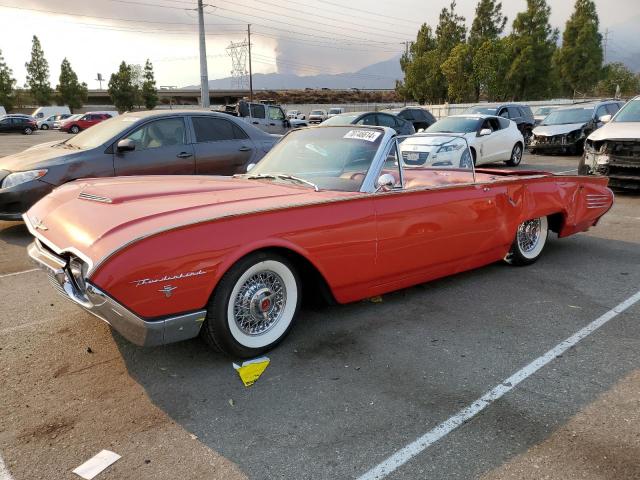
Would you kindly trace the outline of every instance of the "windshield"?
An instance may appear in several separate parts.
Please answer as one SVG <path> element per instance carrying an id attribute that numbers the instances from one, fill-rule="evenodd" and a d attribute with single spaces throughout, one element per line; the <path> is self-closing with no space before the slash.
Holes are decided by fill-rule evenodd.
<path id="1" fill-rule="evenodd" d="M 479 105 L 471 107 L 464 112 L 466 113 L 477 113 L 489 115 L 495 115 L 497 110 L 497 106 L 484 106 Z"/>
<path id="2" fill-rule="evenodd" d="M 619 112 L 615 117 L 613 121 L 616 122 L 640 122 L 640 99 L 636 99 L 629 102 L 625 105 L 622 108 Z"/>
<path id="3" fill-rule="evenodd" d="M 422 134 L 403 138 L 400 139 L 399 147 L 404 167 L 413 168 L 459 169 L 468 170 L 471 174 L 473 171 L 473 162 L 466 139 L 462 137 L 456 137 L 445 135 L 434 135 Z"/>
<path id="4" fill-rule="evenodd" d="M 577 108 L 557 110 L 553 111 L 546 117 L 541 125 L 551 125 L 572 124 L 587 123 L 592 119 L 594 107 L 585 107 L 583 108 Z"/>
<path id="5" fill-rule="evenodd" d="M 361 114 L 355 113 L 353 114 L 343 114 L 334 116 L 322 122 L 322 125 L 348 125 L 353 123 Z"/>
<path id="6" fill-rule="evenodd" d="M 448 117 L 438 121 L 425 130 L 428 133 L 468 133 L 477 131 L 480 119 L 473 117 Z"/>
<path id="7" fill-rule="evenodd" d="M 337 108 L 333 108 L 329 110 L 329 114 L 337 114 L 341 113 L 341 109 Z"/>
<path id="8" fill-rule="evenodd" d="M 534 114 L 537 116 L 545 116 L 549 114 L 552 111 L 558 108 L 559 107 L 547 106 L 545 107 L 540 107 L 536 109 Z"/>
<path id="9" fill-rule="evenodd" d="M 106 120 L 99 123 L 86 130 L 79 133 L 74 137 L 66 141 L 65 144 L 82 150 L 94 148 L 104 144 L 139 120 L 141 118 L 131 115 L 121 115 Z"/>
<path id="10" fill-rule="evenodd" d="M 249 179 L 292 182 L 305 186 L 302 182 L 282 176 L 293 176 L 316 185 L 320 189 L 355 192 L 359 190 L 380 146 L 384 133 L 381 129 L 344 127 L 338 128 L 317 128 L 291 131 L 245 176 Z"/>
<path id="11" fill-rule="evenodd" d="M 326 113 L 322 110 L 315 110 L 311 111 L 310 115 L 323 115 Z"/>

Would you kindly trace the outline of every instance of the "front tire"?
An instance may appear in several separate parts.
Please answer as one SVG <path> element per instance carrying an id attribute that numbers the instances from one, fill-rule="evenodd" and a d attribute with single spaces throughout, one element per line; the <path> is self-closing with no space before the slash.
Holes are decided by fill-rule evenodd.
<path id="1" fill-rule="evenodd" d="M 513 148 L 512 151 L 510 159 L 505 162 L 507 166 L 515 166 L 519 165 L 522 159 L 523 152 L 523 148 L 521 144 L 520 143 L 516 143 Z"/>
<path id="2" fill-rule="evenodd" d="M 518 227 L 514 241 L 509 252 L 504 259 L 508 264 L 520 266 L 532 264 L 539 258 L 546 244 L 548 233 L 548 220 L 546 216 L 528 220 L 520 224 Z"/>
<path id="3" fill-rule="evenodd" d="M 50 127 L 46 124 L 44 124 L 40 127 L 42 131 L 43 130 L 48 130 L 49 128 Z"/>
<path id="4" fill-rule="evenodd" d="M 80 129 L 77 125 L 73 125 L 70 129 L 70 133 L 75 134 L 79 133 Z"/>
<path id="5" fill-rule="evenodd" d="M 290 331 L 301 301 L 301 284 L 297 271 L 291 262 L 283 256 L 267 252 L 257 252 L 241 259 L 222 277 L 213 294 L 208 305 L 206 319 L 201 332 L 202 337 L 211 346 L 231 356 L 242 358 L 255 357 L 275 347 Z"/>

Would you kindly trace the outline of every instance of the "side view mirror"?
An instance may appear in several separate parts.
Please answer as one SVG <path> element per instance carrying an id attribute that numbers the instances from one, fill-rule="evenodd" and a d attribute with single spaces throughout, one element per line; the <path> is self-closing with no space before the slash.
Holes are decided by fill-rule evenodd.
<path id="1" fill-rule="evenodd" d="M 606 115 L 604 115 L 598 118 L 599 122 L 603 123 L 607 123 L 611 120 L 612 116 L 613 115 L 608 114 Z"/>
<path id="2" fill-rule="evenodd" d="M 251 163 L 247 165 L 246 170 L 247 173 L 251 171 L 255 166 L 256 165 L 255 163 Z"/>
<path id="3" fill-rule="evenodd" d="M 425 131 L 425 129 L 423 128 L 419 128 L 417 131 L 417 133 L 421 133 Z"/>
<path id="4" fill-rule="evenodd" d="M 478 136 L 486 136 L 491 134 L 492 132 L 492 130 L 487 128 L 483 128 L 485 129 L 481 129 Z"/>
<path id="5" fill-rule="evenodd" d="M 129 139 L 123 139 L 118 142 L 117 147 L 117 151 L 120 153 L 130 151 L 134 151 L 136 147 L 135 143 L 133 140 Z"/>
<path id="6" fill-rule="evenodd" d="M 386 173 L 381 175 L 378 179 L 376 183 L 376 186 L 378 190 L 382 189 L 383 190 L 389 190 L 393 188 L 395 184 L 395 179 L 392 174 Z"/>

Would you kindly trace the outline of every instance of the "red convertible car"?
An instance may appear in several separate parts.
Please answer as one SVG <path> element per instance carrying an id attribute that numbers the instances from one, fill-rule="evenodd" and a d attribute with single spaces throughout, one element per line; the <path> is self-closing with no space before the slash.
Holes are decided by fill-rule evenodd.
<path id="1" fill-rule="evenodd" d="M 61 293 L 103 320 L 129 340 L 140 345 L 157 345 L 202 336 L 209 344 L 235 357 L 252 357 L 275 346 L 287 334 L 293 323 L 303 295 L 324 296 L 344 304 L 503 260 L 519 266 L 534 262 L 542 253 L 549 229 L 562 237 L 590 229 L 614 202 L 605 177 L 556 176 L 542 171 L 475 169 L 465 138 L 446 134 L 420 134 L 404 144 L 391 128 L 351 126 L 305 128 L 288 133 L 249 173 L 232 177 L 154 176 L 80 180 L 59 187 L 30 209 L 23 217 L 35 240 L 29 247 L 29 255 L 48 271 Z"/>

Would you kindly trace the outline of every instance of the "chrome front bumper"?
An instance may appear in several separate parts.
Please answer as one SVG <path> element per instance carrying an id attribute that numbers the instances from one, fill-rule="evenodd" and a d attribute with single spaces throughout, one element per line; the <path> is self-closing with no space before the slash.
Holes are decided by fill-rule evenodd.
<path id="1" fill-rule="evenodd" d="M 44 247 L 40 241 L 37 239 L 28 246 L 28 255 L 42 268 L 48 272 L 52 284 L 61 295 L 79 305 L 89 312 L 107 323 L 129 341 L 140 346 L 156 346 L 180 341 L 196 337 L 206 316 L 206 310 L 150 321 L 144 320 L 87 281 L 84 289 L 80 288 L 70 272 L 67 260 Z"/>

